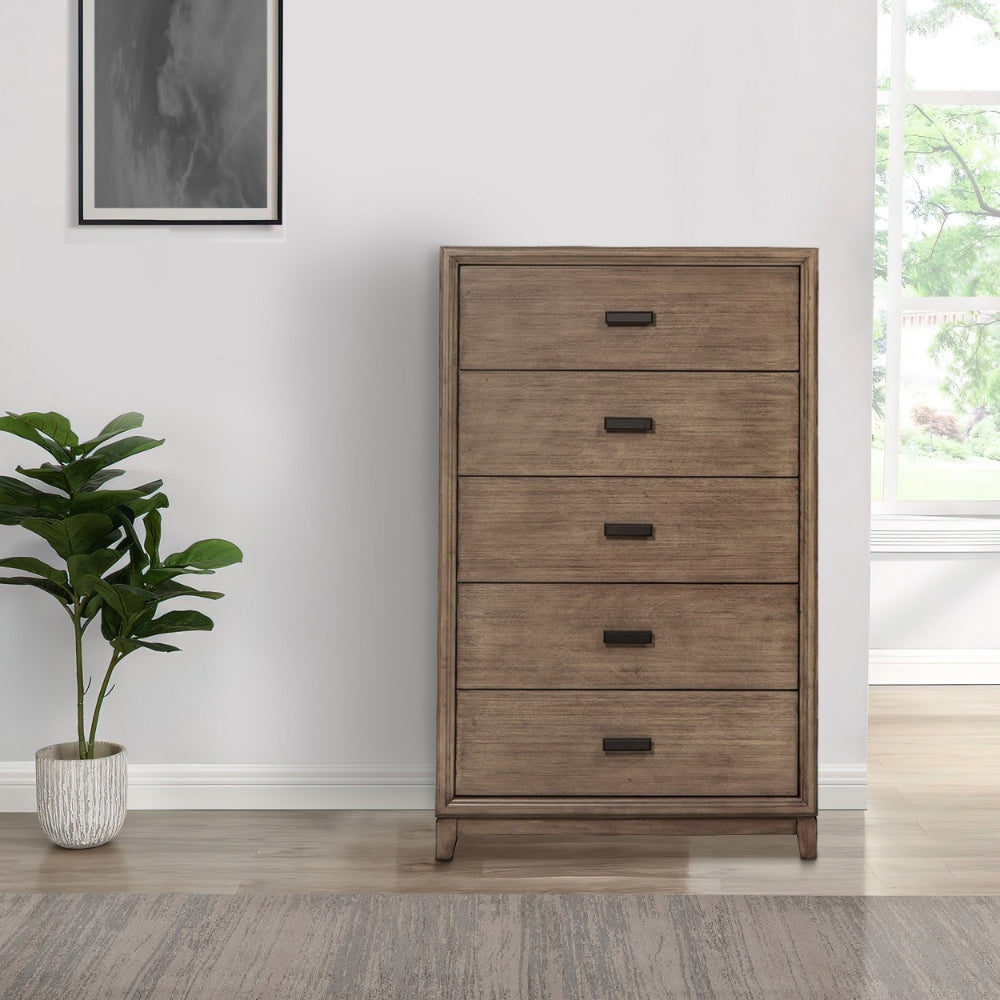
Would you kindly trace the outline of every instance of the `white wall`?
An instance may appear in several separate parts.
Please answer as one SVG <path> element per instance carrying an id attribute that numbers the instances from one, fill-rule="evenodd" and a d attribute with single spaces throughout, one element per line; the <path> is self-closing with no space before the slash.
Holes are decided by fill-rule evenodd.
<path id="1" fill-rule="evenodd" d="M 996 599 L 1000 589 L 1000 566 L 993 541 L 988 539 L 985 551 L 945 552 L 873 552 L 871 565 L 870 684 L 1000 684 L 1000 620 L 996 613 Z"/>
<path id="2" fill-rule="evenodd" d="M 995 552 L 976 553 L 881 553 L 872 555 L 870 644 L 873 649 L 995 649 L 1000 662 L 1000 624 L 996 604 L 1000 588 L 1000 563 Z"/>
<path id="3" fill-rule="evenodd" d="M 103 732 L 128 744 L 132 762 L 415 767 L 430 776 L 434 743 L 437 397 L 437 249 L 440 244 L 747 245 L 820 247 L 820 773 L 856 775 L 865 759 L 866 710 L 868 455 L 875 16 L 873 0 L 720 0 L 711 4 L 632 0 L 514 0 L 490 5 L 448 0 L 285 4 L 285 226 L 274 231 L 75 227 L 75 1 L 0 4 L 0 138 L 5 152 L 0 198 L 0 410 L 59 409 L 90 431 L 116 412 L 137 408 L 166 446 L 129 463 L 136 477 L 162 475 L 173 504 L 165 520 L 168 545 L 218 533 L 242 544 L 247 562 L 214 578 L 228 598 L 214 606 L 217 632 L 186 639 L 183 653 L 128 659 L 105 711 Z M 41 594 L 9 587 L 0 594 L 0 761 L 28 761 L 36 747 L 73 735 L 74 715 L 68 624 Z M 37 457 L 14 439 L 0 441 L 0 470 Z M 30 547 L 15 529 L 0 528 L 0 553 L 26 553 Z"/>

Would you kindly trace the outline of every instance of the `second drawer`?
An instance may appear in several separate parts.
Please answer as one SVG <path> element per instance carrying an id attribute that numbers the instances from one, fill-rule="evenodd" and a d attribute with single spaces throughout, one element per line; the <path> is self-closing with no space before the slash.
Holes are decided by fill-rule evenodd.
<path id="1" fill-rule="evenodd" d="M 458 587 L 457 682 L 459 688 L 553 689 L 686 688 L 713 689 L 796 688 L 798 684 L 798 589 L 796 585 L 542 584 L 463 584 Z"/>
<path id="2" fill-rule="evenodd" d="M 798 468 L 798 377 L 796 373 L 592 372 L 464 372 L 460 374 L 459 473 L 465 475 L 795 476 Z"/>

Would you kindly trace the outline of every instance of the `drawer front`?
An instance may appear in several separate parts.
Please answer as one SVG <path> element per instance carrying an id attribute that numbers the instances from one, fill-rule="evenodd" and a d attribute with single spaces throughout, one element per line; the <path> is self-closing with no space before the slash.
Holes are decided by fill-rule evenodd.
<path id="1" fill-rule="evenodd" d="M 473 369 L 563 369 L 794 370 L 798 369 L 799 319 L 799 269 L 795 267 L 645 265 L 631 266 L 544 266 L 462 265 L 459 278 L 459 367 Z M 608 326 L 608 311 L 644 311 L 653 313 L 651 325 Z"/>
<path id="2" fill-rule="evenodd" d="M 788 796 L 798 794 L 797 761 L 797 693 L 780 691 L 730 692 L 580 692 L 459 691 L 457 697 L 456 793 L 469 796 L 546 795 L 651 796 Z M 606 738 L 650 740 L 650 751 L 615 752 L 604 750 Z"/>
<path id="3" fill-rule="evenodd" d="M 666 479 L 640 478 L 468 477 L 458 479 L 458 581 L 463 582 L 796 582 L 798 571 L 798 484 L 796 479 Z M 644 535 L 620 535 L 631 531 L 648 533 Z"/>
<path id="4" fill-rule="evenodd" d="M 798 589 L 796 585 L 542 584 L 465 584 L 458 586 L 457 681 L 459 688 L 532 689 L 756 689 L 795 689 L 798 684 Z"/>
<path id="5" fill-rule="evenodd" d="M 795 373 L 612 373 L 462 372 L 459 381 L 459 474 L 473 475 L 795 476 L 798 468 L 798 379 Z"/>

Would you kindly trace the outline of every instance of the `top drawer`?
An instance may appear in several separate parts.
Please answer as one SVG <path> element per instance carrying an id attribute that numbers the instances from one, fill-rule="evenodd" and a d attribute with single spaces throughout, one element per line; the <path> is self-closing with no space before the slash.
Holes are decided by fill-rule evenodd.
<path id="1" fill-rule="evenodd" d="M 495 265 L 463 264 L 459 271 L 459 366 L 466 369 L 637 370 L 736 370 L 791 371 L 799 368 L 799 269 L 793 266 L 575 265 Z M 649 325 L 607 325 L 606 312 L 637 311 L 653 313 Z"/>

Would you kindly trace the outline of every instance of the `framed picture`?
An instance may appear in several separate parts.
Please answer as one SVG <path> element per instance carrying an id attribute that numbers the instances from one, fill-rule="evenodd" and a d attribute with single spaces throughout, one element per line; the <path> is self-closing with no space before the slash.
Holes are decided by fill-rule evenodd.
<path id="1" fill-rule="evenodd" d="M 88 224 L 281 224 L 281 77 L 282 0 L 79 0 L 79 223 Z"/>

